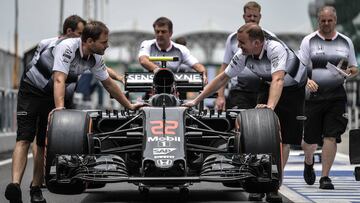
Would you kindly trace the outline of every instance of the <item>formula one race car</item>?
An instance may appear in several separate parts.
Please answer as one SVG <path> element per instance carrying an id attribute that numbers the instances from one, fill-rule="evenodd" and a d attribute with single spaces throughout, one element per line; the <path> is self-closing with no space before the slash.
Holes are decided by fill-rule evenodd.
<path id="1" fill-rule="evenodd" d="M 101 187 L 107 183 L 122 182 L 132 183 L 138 186 L 140 192 L 145 193 L 152 187 L 177 187 L 185 193 L 192 184 L 205 181 L 212 182 L 219 182 L 228 187 L 241 187 L 248 192 L 259 192 L 264 193 L 277 191 L 282 181 L 280 128 L 277 116 L 271 109 L 258 109 L 242 110 L 230 109 L 224 112 L 183 107 L 176 95 L 176 91 L 201 91 L 203 87 L 202 75 L 198 73 L 173 73 L 164 67 L 155 73 L 126 73 L 125 87 L 129 92 L 146 91 L 151 90 L 153 94 L 149 100 L 149 106 L 144 107 L 137 111 L 122 110 L 104 111 L 93 111 L 67 110 L 55 111 L 50 118 L 47 136 L 45 176 L 46 184 L 50 192 L 62 194 L 76 194 L 81 193 L 88 187 Z"/>

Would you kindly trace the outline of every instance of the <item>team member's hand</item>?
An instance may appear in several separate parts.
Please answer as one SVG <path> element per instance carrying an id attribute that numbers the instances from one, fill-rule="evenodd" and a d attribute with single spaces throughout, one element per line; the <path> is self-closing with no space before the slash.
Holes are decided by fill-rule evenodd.
<path id="1" fill-rule="evenodd" d="M 192 107 L 196 105 L 198 105 L 193 101 L 195 100 L 192 100 L 187 102 L 181 105 L 187 107 Z"/>
<path id="2" fill-rule="evenodd" d="M 119 81 L 123 84 L 125 84 L 125 75 L 121 75 L 116 79 Z"/>
<path id="3" fill-rule="evenodd" d="M 318 84 L 314 81 L 310 79 L 308 79 L 307 83 L 306 88 L 310 90 L 310 92 L 316 92 L 318 89 Z"/>
<path id="4" fill-rule="evenodd" d="M 216 110 L 221 110 L 225 111 L 225 107 L 226 101 L 224 96 L 218 96 L 215 102 L 215 106 Z"/>
<path id="5" fill-rule="evenodd" d="M 159 66 L 158 68 L 157 66 L 153 71 L 154 74 L 160 70 Z"/>
<path id="6" fill-rule="evenodd" d="M 206 75 L 204 74 L 203 76 L 204 86 L 208 84 L 208 79 Z"/>
<path id="7" fill-rule="evenodd" d="M 130 109 L 131 110 L 136 110 L 140 108 L 145 106 L 149 106 L 149 104 L 145 103 L 137 102 L 139 103 L 131 104 Z"/>
<path id="8" fill-rule="evenodd" d="M 48 115 L 48 122 L 49 122 L 52 115 L 55 111 L 63 110 L 66 108 L 64 107 L 56 107 L 58 108 L 54 108 Z"/>
<path id="9" fill-rule="evenodd" d="M 265 104 L 257 104 L 255 108 L 268 108 L 274 110 L 275 108 L 275 107 Z"/>

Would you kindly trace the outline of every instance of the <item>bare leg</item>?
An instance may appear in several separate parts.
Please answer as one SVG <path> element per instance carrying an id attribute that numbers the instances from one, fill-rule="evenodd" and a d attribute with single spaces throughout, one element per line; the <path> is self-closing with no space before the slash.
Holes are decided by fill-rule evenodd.
<path id="1" fill-rule="evenodd" d="M 42 185 L 43 181 L 43 177 L 44 171 L 43 172 L 44 166 L 44 147 L 41 147 L 36 145 L 32 148 L 36 148 L 36 154 L 34 154 L 34 163 L 33 180 L 33 186 L 38 186 Z"/>
<path id="2" fill-rule="evenodd" d="M 31 142 L 27 141 L 21 140 L 23 141 L 18 141 L 16 142 L 12 158 L 13 159 L 12 164 L 12 182 L 15 183 L 21 184 L 21 181 L 26 167 L 27 161 L 27 154 L 29 149 L 30 143 Z"/>
<path id="3" fill-rule="evenodd" d="M 313 163 L 313 158 L 314 152 L 315 152 L 317 148 L 317 144 L 308 144 L 304 141 L 303 140 L 301 145 L 304 152 L 305 159 L 305 163 L 308 165 L 312 165 Z"/>
<path id="4" fill-rule="evenodd" d="M 282 158 L 283 156 L 282 166 L 283 172 L 285 167 L 285 166 L 288 160 L 290 149 L 290 145 L 288 144 L 282 144 Z"/>
<path id="5" fill-rule="evenodd" d="M 329 176 L 329 173 L 334 161 L 336 154 L 337 150 L 337 146 L 336 139 L 331 137 L 325 137 L 324 139 L 324 143 L 322 149 L 322 176 Z"/>

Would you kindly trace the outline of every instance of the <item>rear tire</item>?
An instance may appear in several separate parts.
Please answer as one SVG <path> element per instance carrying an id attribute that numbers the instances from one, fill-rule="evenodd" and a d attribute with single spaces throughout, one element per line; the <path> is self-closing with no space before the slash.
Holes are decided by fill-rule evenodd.
<path id="1" fill-rule="evenodd" d="M 277 115 L 270 109 L 251 109 L 240 112 L 238 119 L 240 130 L 240 136 L 235 137 L 235 149 L 239 153 L 267 154 L 271 154 L 273 163 L 277 166 L 278 173 L 273 174 L 279 181 L 278 183 L 270 184 L 269 187 L 274 187 L 273 191 L 277 191 L 278 187 L 281 185 L 282 179 L 282 156 L 281 139 L 280 124 Z M 244 188 L 247 185 L 251 185 L 256 186 L 252 184 L 247 184 L 245 180 Z M 248 182 L 252 182 L 251 180 Z"/>
<path id="2" fill-rule="evenodd" d="M 80 194 L 86 189 L 86 185 L 84 181 L 75 179 L 68 183 L 58 183 L 54 174 L 50 174 L 50 170 L 55 161 L 56 155 L 67 154 L 91 154 L 93 150 L 92 140 L 87 136 L 91 129 L 91 119 L 87 113 L 83 111 L 71 110 L 62 110 L 60 111 L 55 111 L 51 117 L 48 127 L 46 142 L 45 164 L 45 179 L 48 190 L 53 193 L 62 194 Z"/>

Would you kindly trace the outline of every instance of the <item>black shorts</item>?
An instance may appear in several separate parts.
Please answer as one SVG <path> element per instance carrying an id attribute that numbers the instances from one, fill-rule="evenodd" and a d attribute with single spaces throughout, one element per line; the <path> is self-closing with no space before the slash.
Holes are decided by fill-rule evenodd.
<path id="1" fill-rule="evenodd" d="M 45 144 L 45 139 L 47 127 L 48 115 L 51 110 L 55 108 L 54 101 L 53 97 L 40 97 L 25 91 L 26 85 L 22 85 L 19 90 L 18 94 L 17 107 L 17 123 L 18 127 L 17 134 L 17 141 L 24 140 L 31 142 L 34 140 L 35 136 L 37 136 L 37 145 L 43 147 Z"/>
<path id="2" fill-rule="evenodd" d="M 303 121 L 298 119 L 299 116 L 304 116 L 305 94 L 305 86 L 296 89 L 292 89 L 288 90 L 289 89 L 284 88 L 280 99 L 275 110 L 279 118 L 281 126 L 282 140 L 283 144 L 289 144 L 300 145 L 302 140 L 303 135 L 304 123 Z"/>
<path id="3" fill-rule="evenodd" d="M 298 119 L 298 116 L 304 116 L 305 112 L 304 113 L 305 97 L 305 86 L 300 87 L 295 87 L 283 88 L 283 90 L 279 101 L 275 109 L 275 112 L 279 118 L 281 129 L 282 143 L 287 144 L 300 145 L 302 140 L 303 135 L 304 123 L 302 120 Z M 267 104 L 268 92 L 266 92 L 261 95 L 263 100 L 261 103 Z M 266 98 L 266 101 L 263 99 Z"/>
<path id="4" fill-rule="evenodd" d="M 311 101 L 306 101 L 306 106 L 305 111 L 307 118 L 305 125 L 304 141 L 309 144 L 317 144 L 322 145 L 323 137 L 332 137 L 336 138 L 337 143 L 341 143 L 341 136 L 345 131 L 347 126 L 348 120 L 345 113 L 346 111 L 346 99 L 337 99 L 335 100 Z"/>
<path id="5" fill-rule="evenodd" d="M 239 109 L 247 109 L 254 108 L 257 104 L 257 97 L 258 93 L 256 92 L 248 92 L 234 89 L 229 92 L 229 95 L 227 99 L 226 100 L 226 109 L 234 108 L 235 106 Z"/>

